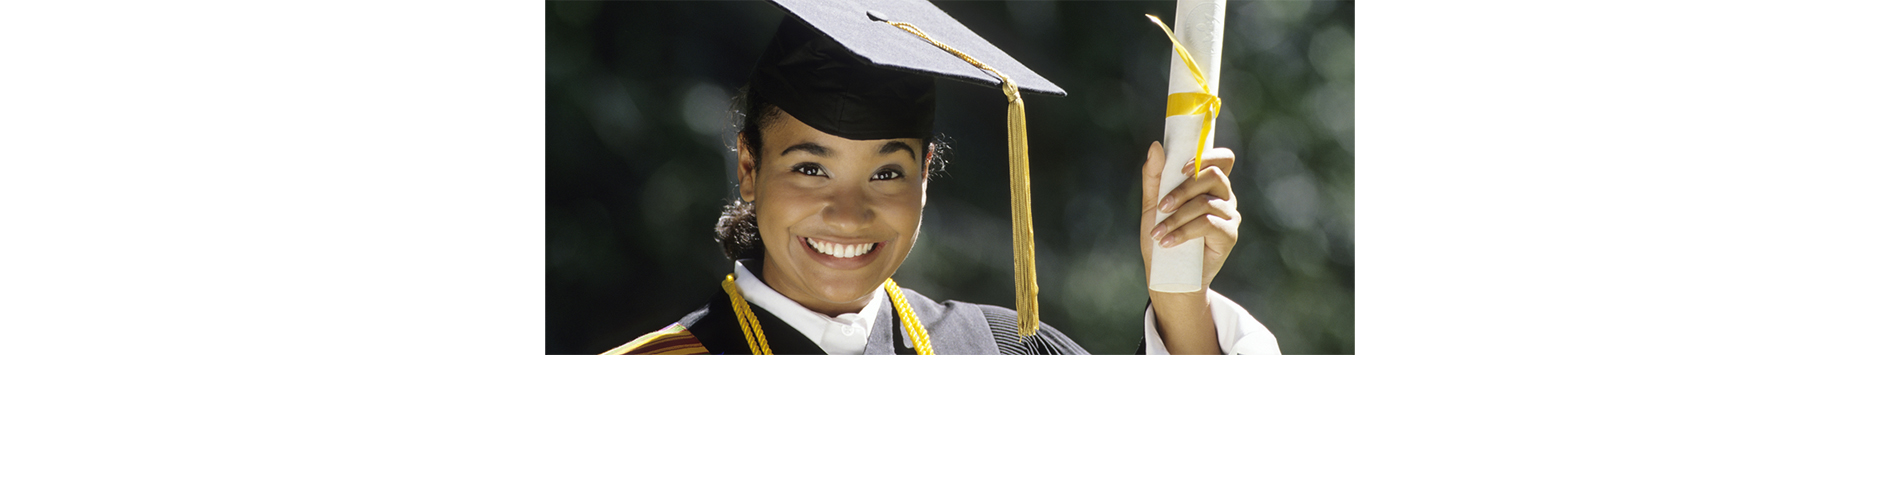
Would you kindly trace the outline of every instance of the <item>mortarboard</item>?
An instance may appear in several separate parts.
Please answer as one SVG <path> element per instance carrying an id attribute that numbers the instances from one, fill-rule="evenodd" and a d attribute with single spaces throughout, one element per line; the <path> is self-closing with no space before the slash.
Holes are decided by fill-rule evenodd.
<path id="1" fill-rule="evenodd" d="M 1032 336 L 1039 327 L 1024 115 L 1020 90 L 1061 96 L 1067 93 L 1000 50 L 939 9 L 925 1 L 772 0 L 788 13 L 754 70 L 753 85 L 764 99 L 818 130 L 849 139 L 928 138 L 933 128 L 936 77 L 1001 88 L 1007 101 L 1012 214 L 1019 335 Z"/>

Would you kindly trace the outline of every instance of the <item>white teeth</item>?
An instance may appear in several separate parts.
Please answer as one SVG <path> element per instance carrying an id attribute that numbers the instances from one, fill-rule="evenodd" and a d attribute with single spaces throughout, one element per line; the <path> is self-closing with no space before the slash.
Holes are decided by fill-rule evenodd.
<path id="1" fill-rule="evenodd" d="M 823 254 L 841 258 L 853 258 L 864 254 L 874 248 L 875 244 L 870 243 L 847 245 L 806 238 L 808 245 Z"/>

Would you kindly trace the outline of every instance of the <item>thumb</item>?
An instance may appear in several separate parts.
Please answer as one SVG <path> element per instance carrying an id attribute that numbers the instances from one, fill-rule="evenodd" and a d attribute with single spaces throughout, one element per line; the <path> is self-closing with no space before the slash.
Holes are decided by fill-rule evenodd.
<path id="1" fill-rule="evenodd" d="M 1163 170 L 1164 152 L 1160 142 L 1154 141 L 1148 149 L 1146 161 L 1143 166 L 1142 189 L 1142 195 L 1143 211 L 1155 206 L 1157 202 L 1157 191 Z"/>

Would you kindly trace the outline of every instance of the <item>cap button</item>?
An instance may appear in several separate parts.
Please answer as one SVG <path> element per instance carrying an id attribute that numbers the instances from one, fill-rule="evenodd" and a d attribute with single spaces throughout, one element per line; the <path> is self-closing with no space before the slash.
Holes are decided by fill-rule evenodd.
<path id="1" fill-rule="evenodd" d="M 878 11 L 872 10 L 867 10 L 866 13 L 870 20 L 882 22 L 887 20 L 889 18 Z"/>

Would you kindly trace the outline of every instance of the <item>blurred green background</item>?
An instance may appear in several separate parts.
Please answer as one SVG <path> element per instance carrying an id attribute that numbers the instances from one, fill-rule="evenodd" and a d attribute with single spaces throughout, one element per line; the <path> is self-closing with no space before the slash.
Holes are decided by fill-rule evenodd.
<path id="1" fill-rule="evenodd" d="M 546 354 L 594 354 L 671 323 L 701 305 L 731 268 L 711 231 L 724 201 L 734 195 L 731 102 L 783 13 L 762 2 L 554 2 L 546 4 L 547 308 Z M 1067 97 L 1026 96 L 1042 318 L 1095 354 L 1132 354 L 1142 331 L 1141 318 L 1146 298 L 1139 248 L 1140 165 L 1149 142 L 1161 139 L 1170 43 L 1144 13 L 1172 22 L 1174 2 L 941 2 L 937 6 L 1070 93 Z M 1239 244 L 1211 287 L 1245 307 L 1272 331 L 1286 354 L 1352 354 L 1354 350 L 1354 14 L 1351 2 L 1235 1 L 1228 5 L 1216 145 L 1234 149 L 1239 157 L 1233 178 L 1243 219 Z M 996 89 L 946 81 L 939 84 L 938 128 L 953 147 L 946 175 L 933 179 L 920 242 L 894 279 L 934 299 L 1014 306 L 1003 101 Z"/>

